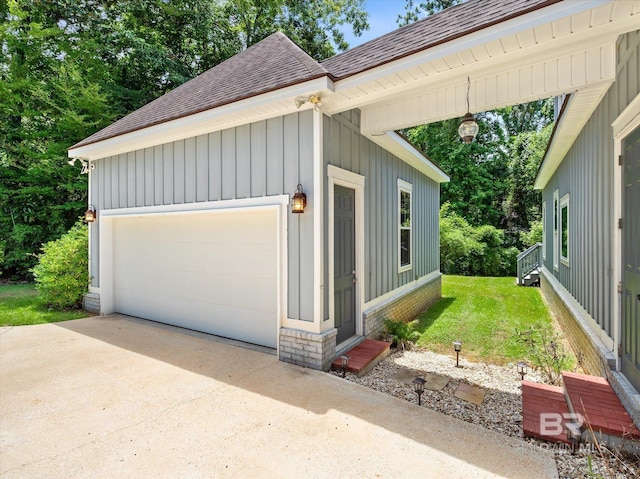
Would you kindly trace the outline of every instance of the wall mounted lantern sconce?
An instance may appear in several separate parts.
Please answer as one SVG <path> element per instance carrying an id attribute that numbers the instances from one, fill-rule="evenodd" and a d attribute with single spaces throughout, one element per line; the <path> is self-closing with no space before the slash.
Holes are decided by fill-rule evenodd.
<path id="1" fill-rule="evenodd" d="M 465 144 L 471 143 L 475 138 L 479 131 L 479 127 L 474 117 L 470 112 L 469 98 L 470 88 L 470 79 L 468 76 L 467 91 L 466 99 L 467 105 L 467 112 L 463 118 L 458 130 L 459 135 L 462 139 Z"/>
<path id="2" fill-rule="evenodd" d="M 296 106 L 299 110 L 305 103 L 309 103 L 313 105 L 313 109 L 317 112 L 321 110 L 322 106 L 322 101 L 319 95 L 312 94 L 314 95 L 296 97 L 295 102 Z"/>
<path id="3" fill-rule="evenodd" d="M 341 361 L 342 373 L 342 377 L 345 378 L 346 376 L 346 371 L 349 365 L 350 360 L 350 356 L 346 355 L 343 355 L 340 357 Z"/>
<path id="4" fill-rule="evenodd" d="M 528 365 L 524 362 L 519 362 L 516 364 L 518 375 L 519 373 L 521 377 L 521 381 L 524 380 L 524 376 L 527 374 L 528 370 Z"/>
<path id="5" fill-rule="evenodd" d="M 94 205 L 91 204 L 85 212 L 84 215 L 84 219 L 85 223 L 91 223 L 95 222 L 97 216 L 97 212 L 94 206 Z"/>
<path id="6" fill-rule="evenodd" d="M 418 405 L 421 405 L 421 396 L 424 392 L 424 386 L 426 382 L 425 378 L 420 377 L 416 377 L 412 382 L 415 391 L 418 397 Z"/>
<path id="7" fill-rule="evenodd" d="M 292 209 L 292 213 L 303 213 L 306 206 L 306 195 L 303 191 L 301 184 L 298 184 L 295 192 L 293 196 L 292 201 L 291 207 Z"/>
<path id="8" fill-rule="evenodd" d="M 454 350 L 456 353 L 456 367 L 460 368 L 459 361 L 459 354 L 461 350 L 462 345 L 461 341 L 455 341 L 453 342 Z"/>

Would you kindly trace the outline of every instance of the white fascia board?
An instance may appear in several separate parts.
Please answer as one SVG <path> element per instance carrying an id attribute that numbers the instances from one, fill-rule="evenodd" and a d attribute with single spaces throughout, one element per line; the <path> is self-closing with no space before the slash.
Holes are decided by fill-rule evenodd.
<path id="1" fill-rule="evenodd" d="M 386 150 L 407 163 L 438 183 L 448 182 L 450 179 L 441 169 L 428 159 L 413 146 L 397 133 L 392 131 L 389 131 L 382 135 L 377 135 L 365 134 L 366 137 Z"/>
<path id="2" fill-rule="evenodd" d="M 585 0 L 581 1 L 564 1 L 557 4 L 551 5 L 496 25 L 491 26 L 454 40 L 405 57 L 346 78 L 335 83 L 335 92 L 338 93 L 359 86 L 431 61 L 470 49 L 480 44 L 484 44 L 504 37 L 513 34 L 564 18 L 611 2 L 611 0 Z"/>
<path id="3" fill-rule="evenodd" d="M 546 185 L 564 159 L 566 155 L 613 82 L 608 81 L 591 88 L 575 92 L 568 98 L 564 113 L 561 117 L 554 133 L 549 141 L 549 145 L 541 164 L 534 183 L 534 189 L 542 190 Z"/>
<path id="4" fill-rule="evenodd" d="M 334 87 L 331 79 L 326 76 L 266 93 L 191 115 L 173 120 L 76 148 L 68 150 L 68 156 L 72 158 L 81 158 L 92 160 L 103 158 L 195 136 L 287 114 L 298 111 L 294 99 L 300 96 L 333 92 Z M 288 103 L 285 107 L 275 108 L 280 101 Z M 311 108 L 313 105 L 306 105 L 302 108 Z M 236 119 L 229 119 L 232 115 Z"/>

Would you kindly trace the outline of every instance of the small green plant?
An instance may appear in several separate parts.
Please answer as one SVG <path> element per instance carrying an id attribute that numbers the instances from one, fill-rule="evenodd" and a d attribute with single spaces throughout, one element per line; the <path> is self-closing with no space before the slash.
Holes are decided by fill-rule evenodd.
<path id="1" fill-rule="evenodd" d="M 417 320 L 409 322 L 397 321 L 388 319 L 384 319 L 383 322 L 386 335 L 390 336 L 397 349 L 408 350 L 412 349 L 415 342 L 419 339 L 420 335 L 415 329 L 417 324 Z"/>
<path id="2" fill-rule="evenodd" d="M 83 295 L 87 292 L 89 283 L 88 262 L 88 230 L 86 225 L 79 221 L 65 234 L 57 240 L 46 243 L 43 247 L 43 252 L 39 255 L 37 264 L 31 271 L 34 276 L 39 294 L 44 304 L 53 309 L 60 310 L 81 307 Z"/>
<path id="3" fill-rule="evenodd" d="M 535 367 L 542 372 L 547 382 L 553 385 L 560 385 L 562 381 L 562 372 L 573 370 L 575 366 L 576 360 L 570 352 L 566 351 L 562 343 L 559 335 L 548 328 L 542 327 L 533 327 L 523 331 L 516 330 L 516 340 L 526 346 L 528 357 Z"/>

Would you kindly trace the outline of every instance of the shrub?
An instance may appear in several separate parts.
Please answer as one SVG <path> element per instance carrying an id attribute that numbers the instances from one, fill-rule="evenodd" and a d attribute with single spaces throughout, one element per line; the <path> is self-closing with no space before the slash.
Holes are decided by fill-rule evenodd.
<path id="1" fill-rule="evenodd" d="M 38 257 L 38 262 L 32 270 L 40 297 L 46 305 L 54 309 L 67 309 L 81 307 L 83 295 L 87 292 L 89 283 L 88 260 L 88 230 L 87 226 L 78 221 L 67 233 L 57 240 L 46 243 L 43 247 L 43 251 Z"/>
<path id="2" fill-rule="evenodd" d="M 487 224 L 474 228 L 463 218 L 451 210 L 449 204 L 443 204 L 440 213 L 440 251 L 441 269 L 444 274 L 478 275 L 483 276 L 516 276 L 516 260 L 518 252 L 516 247 L 506 248 L 504 231 Z"/>
<path id="3" fill-rule="evenodd" d="M 516 339 L 527 348 L 528 357 L 535 367 L 541 372 L 548 383 L 554 385 L 560 385 L 562 381 L 562 372 L 574 370 L 576 364 L 576 360 L 570 352 L 566 351 L 562 343 L 562 337 L 548 328 L 542 327 L 538 327 L 522 331 L 516 331 Z"/>
<path id="4" fill-rule="evenodd" d="M 520 240 L 524 248 L 527 248 L 536 244 L 542 242 L 543 230 L 542 221 L 538 220 L 531 223 L 529 231 L 523 232 L 520 233 Z"/>
<path id="5" fill-rule="evenodd" d="M 392 341 L 396 348 L 404 350 L 410 350 L 419 338 L 419 334 L 415 329 L 418 321 L 407 322 L 384 319 L 383 322 L 386 334 L 391 337 Z"/>

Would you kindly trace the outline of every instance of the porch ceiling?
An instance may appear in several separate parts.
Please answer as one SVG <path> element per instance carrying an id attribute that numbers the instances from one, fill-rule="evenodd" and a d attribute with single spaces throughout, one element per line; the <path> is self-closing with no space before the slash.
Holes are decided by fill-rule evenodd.
<path id="1" fill-rule="evenodd" d="M 578 2 L 561 2 L 486 29 L 335 82 L 335 92 L 323 98 L 324 110 L 330 114 L 354 108 L 362 109 L 362 133 L 378 135 L 385 132 L 460 116 L 466 112 L 466 95 L 467 77 L 471 77 L 470 112 L 479 112 L 567 93 L 590 91 L 583 98 L 579 114 L 588 117 L 597 104 L 586 100 L 601 96 L 615 78 L 616 40 L 623 33 L 639 28 L 640 2 L 605 0 L 586 0 Z"/>

